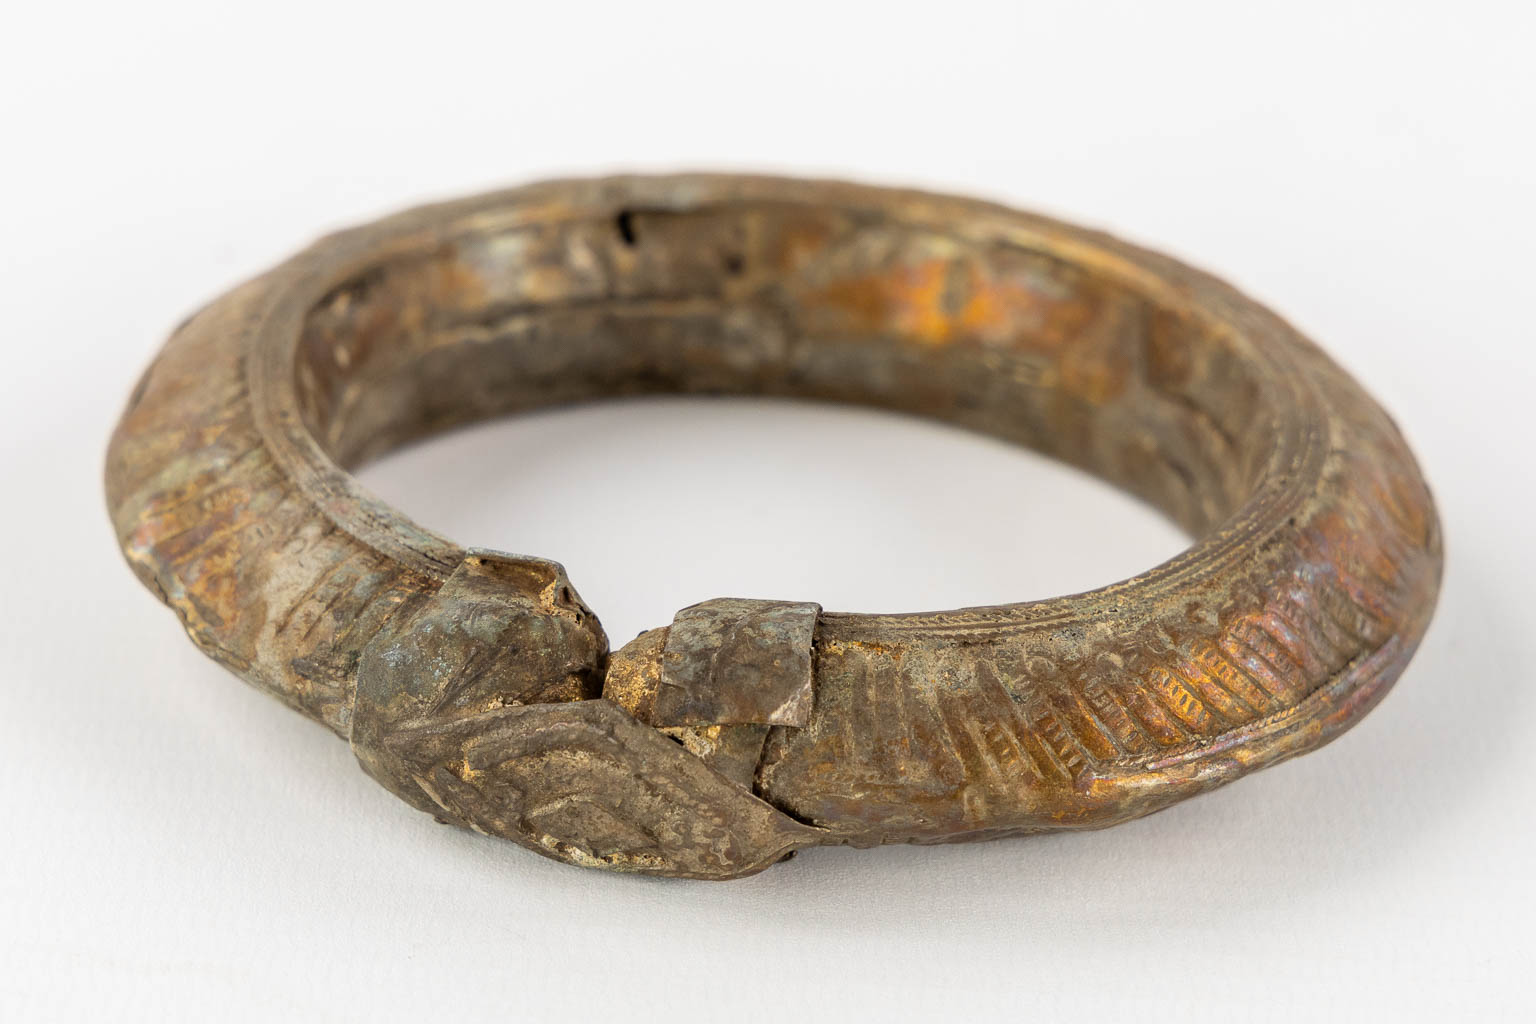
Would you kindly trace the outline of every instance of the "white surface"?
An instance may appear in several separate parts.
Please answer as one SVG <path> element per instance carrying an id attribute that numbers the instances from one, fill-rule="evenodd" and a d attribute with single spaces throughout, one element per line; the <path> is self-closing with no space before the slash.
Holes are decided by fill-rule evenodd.
<path id="1" fill-rule="evenodd" d="M 1264 1019 L 1529 1019 L 1533 954 L 1533 661 L 1532 302 L 1536 18 L 1529 3 L 1117 3 L 1029 5 L 571 5 L 31 4 L 8 7 L 0 33 L 1 243 L 4 586 L 0 593 L 0 810 L 0 1019 L 720 1019 Z M 1448 537 L 1448 574 L 1435 626 L 1397 690 L 1361 725 L 1329 749 L 1111 832 L 955 848 L 811 852 L 753 879 L 721 886 L 586 873 L 432 823 L 365 779 L 343 744 L 205 661 L 119 560 L 98 479 L 106 436 L 135 377 L 182 314 L 328 229 L 422 200 L 564 172 L 683 167 L 776 169 L 969 191 L 1108 227 L 1233 279 L 1317 338 L 1398 416 L 1435 486 Z M 450 536 L 560 558 L 619 642 L 690 602 L 723 594 L 814 598 L 836 608 L 932 607 L 1041 596 L 1109 581 L 1154 563 L 1183 542 L 1149 511 L 1066 469 L 964 434 L 864 413 L 780 405 L 666 402 L 548 414 L 447 438 L 372 468 L 366 481 Z M 797 506 L 753 492 L 747 462 L 807 494 Z M 811 446 L 829 436 L 861 453 L 853 468 L 824 466 Z M 753 536 L 787 516 L 797 543 L 774 551 Z M 660 472 L 695 483 L 667 495 L 644 488 Z M 933 474 L 934 486 L 909 496 L 903 482 Z"/>

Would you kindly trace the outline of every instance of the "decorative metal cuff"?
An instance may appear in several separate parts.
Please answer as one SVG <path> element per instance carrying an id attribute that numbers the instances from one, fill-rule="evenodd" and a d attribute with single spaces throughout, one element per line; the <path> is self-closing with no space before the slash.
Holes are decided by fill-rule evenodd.
<path id="1" fill-rule="evenodd" d="M 335 235 L 205 307 L 175 332 L 137 387 L 111 443 L 106 475 L 109 505 L 126 558 L 210 657 L 348 739 L 366 771 L 414 807 L 579 866 L 702 878 L 742 877 L 816 844 L 936 843 L 1115 825 L 1325 744 L 1368 712 L 1402 672 L 1429 620 L 1442 571 L 1438 524 L 1427 487 L 1394 424 L 1349 376 L 1281 319 L 1213 277 L 1099 233 L 973 200 L 837 183 L 692 174 L 552 182 L 420 209 Z M 1133 578 L 1081 596 L 905 615 L 831 612 L 808 600 L 708 599 L 611 653 L 603 629 L 554 560 L 462 547 L 410 521 L 360 487 L 346 470 L 412 440 L 489 416 L 605 396 L 697 392 L 795 396 L 912 411 L 1014 441 L 1088 469 L 1157 505 L 1198 539 L 1186 552 Z"/>

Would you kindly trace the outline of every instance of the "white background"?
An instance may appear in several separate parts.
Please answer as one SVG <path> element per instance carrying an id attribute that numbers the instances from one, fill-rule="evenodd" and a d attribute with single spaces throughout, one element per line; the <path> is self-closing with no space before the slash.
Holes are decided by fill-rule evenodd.
<path id="1" fill-rule="evenodd" d="M 1531 698 L 1536 547 L 1530 409 L 1535 400 L 1536 22 L 1530 3 L 1242 3 L 609 5 L 539 4 L 10 4 L 0 16 L 0 398 L 5 564 L 0 599 L 0 1019 L 691 1020 L 824 1019 L 1531 1019 L 1536 715 Z M 1314 335 L 1398 416 L 1436 491 L 1447 529 L 1448 571 L 1435 625 L 1397 689 L 1363 724 L 1329 748 L 1151 818 L 1106 832 L 953 848 L 812 851 L 748 881 L 719 885 L 603 876 L 436 825 L 365 779 L 343 743 L 205 661 L 120 561 L 99 492 L 105 439 L 137 374 L 183 314 L 327 230 L 425 200 L 561 173 L 680 168 L 752 169 L 850 177 L 980 194 L 1111 229 L 1228 277 Z M 365 483 L 453 538 L 561 559 L 618 644 L 695 600 L 728 595 L 817 599 L 832 609 L 900 610 L 1042 597 L 1109 582 L 1162 560 L 1185 541 L 1152 512 L 1089 478 L 975 436 L 871 413 L 768 403 L 657 402 L 575 410 L 485 426 L 402 454 L 365 472 Z"/>

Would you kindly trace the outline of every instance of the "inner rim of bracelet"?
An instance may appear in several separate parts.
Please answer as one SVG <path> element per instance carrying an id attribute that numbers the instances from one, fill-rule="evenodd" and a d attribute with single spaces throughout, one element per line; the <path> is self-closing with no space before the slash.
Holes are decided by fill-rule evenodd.
<path id="1" fill-rule="evenodd" d="M 760 394 L 859 403 L 937 418 L 1013 441 L 1085 468 L 1150 501 L 1197 537 L 1227 517 L 1249 496 L 1275 441 L 1256 367 L 1201 321 L 1050 253 L 973 240 L 857 212 L 804 204 L 741 201 L 704 204 L 688 209 L 621 207 L 460 237 L 377 265 L 331 290 L 307 315 L 294 366 L 300 409 L 307 427 L 334 461 L 348 469 L 424 436 L 493 416 L 596 398 L 664 393 Z"/>

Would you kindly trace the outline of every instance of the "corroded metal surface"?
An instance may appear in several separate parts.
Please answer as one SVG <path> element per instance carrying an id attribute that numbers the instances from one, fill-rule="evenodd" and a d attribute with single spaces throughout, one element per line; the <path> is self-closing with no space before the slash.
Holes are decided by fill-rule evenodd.
<path id="1" fill-rule="evenodd" d="M 717 599 L 679 611 L 670 629 L 662 652 L 658 686 L 647 720 L 657 726 L 697 726 L 755 724 L 803 727 L 809 724 L 813 707 L 812 651 L 815 624 L 821 608 L 814 603 Z"/>
<path id="2" fill-rule="evenodd" d="M 128 562 L 214 659 L 349 739 L 368 773 L 418 808 L 575 864 L 712 879 L 750 874 L 807 845 L 950 841 L 1114 825 L 1326 743 L 1370 709 L 1403 670 L 1430 618 L 1442 564 L 1434 505 L 1397 429 L 1351 379 L 1283 321 L 1212 277 L 1097 233 L 971 200 L 834 183 L 715 175 L 553 182 L 416 210 L 332 237 L 209 305 L 176 331 L 133 394 L 107 457 L 108 502 Z M 491 415 L 604 396 L 671 392 L 779 394 L 862 403 L 930 415 L 1031 446 L 1089 469 L 1156 504 L 1198 538 L 1183 555 L 1088 595 L 903 616 L 825 612 L 809 602 L 708 601 L 615 651 L 556 562 L 463 548 L 405 519 L 360 488 L 345 470 L 413 439 Z"/>

